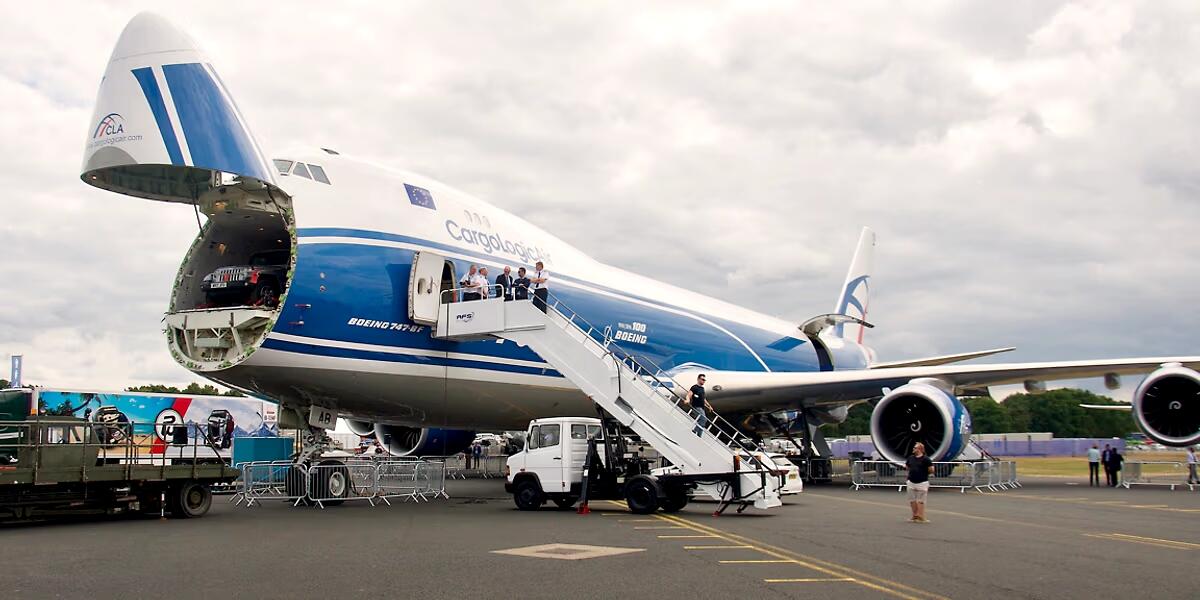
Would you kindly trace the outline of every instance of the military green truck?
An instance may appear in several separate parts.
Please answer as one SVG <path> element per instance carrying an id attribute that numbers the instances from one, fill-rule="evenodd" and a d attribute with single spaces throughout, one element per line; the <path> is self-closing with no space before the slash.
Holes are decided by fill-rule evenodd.
<path id="1" fill-rule="evenodd" d="M 182 519 L 203 516 L 212 505 L 212 485 L 232 483 L 240 473 L 222 460 L 212 460 L 216 449 L 203 430 L 193 439 L 186 435 L 175 435 L 177 450 L 168 457 L 153 450 L 167 442 L 158 437 L 132 434 L 143 429 L 154 431 L 156 427 L 187 427 L 181 424 L 141 424 L 87 420 L 76 417 L 39 415 L 31 390 L 25 389 L 0 390 L 0 520 L 18 520 L 84 512 L 113 514 L 128 513 L 168 514 Z"/>

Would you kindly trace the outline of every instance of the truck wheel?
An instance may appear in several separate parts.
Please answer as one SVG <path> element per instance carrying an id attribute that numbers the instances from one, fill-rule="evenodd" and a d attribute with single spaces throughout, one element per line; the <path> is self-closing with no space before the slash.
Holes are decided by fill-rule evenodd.
<path id="1" fill-rule="evenodd" d="M 172 515 L 179 518 L 195 518 L 205 515 L 211 507 L 212 497 L 211 491 L 207 485 L 192 481 L 188 481 L 172 489 L 171 493 Z"/>
<path id="2" fill-rule="evenodd" d="M 652 514 L 659 508 L 658 487 L 653 479 L 644 475 L 638 475 L 627 483 L 625 490 L 626 500 L 630 510 L 635 514 Z"/>
<path id="3" fill-rule="evenodd" d="M 513 496 L 515 503 L 518 509 L 527 511 L 540 509 L 545 500 L 545 497 L 540 488 L 537 482 L 531 479 L 525 479 L 517 486 Z"/>
<path id="4" fill-rule="evenodd" d="M 666 490 L 666 498 L 661 502 L 661 507 L 664 512 L 671 513 L 677 512 L 685 507 L 689 501 L 687 490 L 680 488 Z"/>
<path id="5" fill-rule="evenodd" d="M 559 509 L 565 510 L 574 506 L 578 502 L 579 498 L 574 496 L 557 496 L 552 499 L 555 504 Z"/>

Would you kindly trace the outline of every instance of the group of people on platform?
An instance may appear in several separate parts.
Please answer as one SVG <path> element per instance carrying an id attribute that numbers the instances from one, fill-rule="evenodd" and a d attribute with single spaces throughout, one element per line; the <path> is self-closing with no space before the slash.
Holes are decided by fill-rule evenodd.
<path id="1" fill-rule="evenodd" d="M 1119 486 L 1120 472 L 1125 458 L 1118 449 L 1106 443 L 1102 452 L 1096 443 L 1088 450 L 1089 472 L 1089 486 L 1100 486 L 1099 479 L 1099 470 L 1102 464 L 1105 472 L 1107 487 L 1113 487 Z"/>
<path id="2" fill-rule="evenodd" d="M 487 267 L 471 264 L 468 272 L 459 281 L 462 301 L 471 301 L 503 296 L 506 301 L 531 299 L 545 312 L 548 294 L 548 287 L 550 276 L 542 261 L 536 261 L 533 272 L 527 272 L 526 267 L 519 267 L 514 278 L 511 266 L 505 266 L 502 273 L 496 276 L 495 281 L 489 282 Z"/>

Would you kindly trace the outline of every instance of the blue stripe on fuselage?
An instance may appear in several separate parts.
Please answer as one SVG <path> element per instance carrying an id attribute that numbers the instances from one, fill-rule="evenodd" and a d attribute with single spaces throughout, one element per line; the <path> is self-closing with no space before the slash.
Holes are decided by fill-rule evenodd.
<path id="1" fill-rule="evenodd" d="M 437 366 L 469 368 L 514 373 L 562 377 L 559 372 L 549 367 L 543 368 L 466 359 L 422 356 L 324 346 L 316 344 L 307 344 L 268 338 L 261 346 L 264 348 L 299 353 L 303 354 L 388 362 L 396 362 Z"/>
<path id="2" fill-rule="evenodd" d="M 537 362 L 543 362 L 534 352 L 511 343 L 479 342 L 450 342 L 430 338 L 428 327 L 416 332 L 348 326 L 351 318 L 407 323 L 408 275 L 414 251 L 395 247 L 364 245 L 348 241 L 300 245 L 297 266 L 283 316 L 279 320 L 274 331 L 308 337 L 387 346 L 464 353 Z M 723 370 L 762 371 L 762 364 L 727 332 L 687 316 L 653 308 L 662 304 L 642 299 L 652 307 L 563 285 L 555 293 L 594 325 L 618 331 L 618 323 L 646 323 L 646 344 L 616 342 L 635 354 L 647 356 L 666 369 L 689 363 Z M 810 345 L 784 349 L 769 348 L 779 334 L 728 321 L 706 317 L 748 343 L 774 371 L 818 371 L 821 367 Z M 348 229 L 306 228 L 298 230 L 301 238 L 340 237 L 394 241 L 466 256 L 478 256 L 483 263 L 501 263 L 500 259 L 442 244 L 394 234 Z M 465 272 L 468 262 L 455 260 L 456 276 Z M 613 289 L 612 294 L 636 297 Z M 577 281 L 557 274 L 558 280 Z M 859 366 L 839 362 L 839 367 Z M 582 285 L 600 287 L 581 280 Z M 296 305 L 311 306 L 300 310 Z"/>

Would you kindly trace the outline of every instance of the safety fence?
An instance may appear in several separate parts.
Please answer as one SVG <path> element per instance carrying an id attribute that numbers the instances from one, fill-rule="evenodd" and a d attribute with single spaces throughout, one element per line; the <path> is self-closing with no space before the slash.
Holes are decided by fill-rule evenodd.
<path id="1" fill-rule="evenodd" d="M 478 457 L 469 457 L 463 454 L 453 456 L 439 457 L 424 457 L 444 461 L 447 471 L 446 475 L 448 479 L 489 478 L 504 477 L 508 456 L 502 455 L 486 455 Z"/>
<path id="2" fill-rule="evenodd" d="M 1151 485 L 1166 486 L 1173 490 L 1177 487 L 1186 487 L 1192 491 L 1200 487 L 1200 479 L 1196 478 L 1195 468 L 1189 469 L 1185 463 L 1168 461 L 1125 461 L 1119 474 L 1121 478 L 1120 485 L 1128 489 L 1135 485 Z"/>
<path id="3" fill-rule="evenodd" d="M 341 503 L 351 501 L 365 501 L 372 506 L 381 503 L 390 504 L 393 499 L 419 502 L 439 498 L 450 498 L 445 488 L 447 467 L 443 461 L 414 459 L 408 460 L 390 460 L 351 459 L 344 461 L 329 461 L 313 465 L 296 464 L 288 461 L 250 462 L 237 465 L 242 474 L 231 502 L 249 507 L 269 499 L 289 501 L 294 505 L 309 504 L 324 508 L 326 504 Z"/>
<path id="4" fill-rule="evenodd" d="M 1020 487 L 1015 461 L 950 461 L 952 462 L 933 462 L 934 472 L 929 478 L 930 488 L 951 488 L 964 492 L 968 489 L 995 491 Z M 851 466 L 851 485 L 857 490 L 866 487 L 895 487 L 900 492 L 905 489 L 907 482 L 907 472 L 905 466 L 885 461 L 854 461 Z"/>

